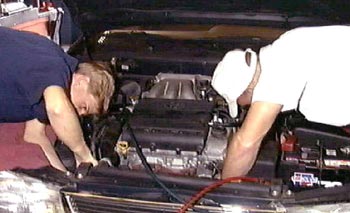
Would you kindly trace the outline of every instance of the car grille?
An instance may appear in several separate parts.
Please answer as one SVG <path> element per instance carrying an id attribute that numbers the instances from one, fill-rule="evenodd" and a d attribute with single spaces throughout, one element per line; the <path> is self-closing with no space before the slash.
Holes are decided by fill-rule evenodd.
<path id="1" fill-rule="evenodd" d="M 135 213 L 162 212 L 166 213 L 169 212 L 176 212 L 180 209 L 182 205 L 173 203 L 157 202 L 140 200 L 111 197 L 96 195 L 80 193 L 70 192 L 63 192 L 63 196 L 68 206 L 69 211 L 73 213 L 104 213 L 119 212 L 117 213 L 131 212 Z M 226 212 L 222 207 L 199 206 L 195 208 L 207 212 L 213 213 Z M 194 212 L 196 211 L 189 210 L 186 212 Z"/>

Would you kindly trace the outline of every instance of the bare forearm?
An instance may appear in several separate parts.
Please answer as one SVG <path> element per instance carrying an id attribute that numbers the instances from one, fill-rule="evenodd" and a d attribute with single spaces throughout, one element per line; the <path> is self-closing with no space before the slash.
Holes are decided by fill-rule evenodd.
<path id="1" fill-rule="evenodd" d="M 27 121 L 26 124 L 23 139 L 27 142 L 37 144 L 41 147 L 45 155 L 52 166 L 62 171 L 66 171 L 66 169 L 62 163 L 54 149 L 53 145 L 49 139 L 46 135 L 45 129 L 45 125 L 39 122 L 38 120 L 34 119 L 35 120 Z"/>
<path id="2" fill-rule="evenodd" d="M 224 178 L 229 177 L 246 175 L 253 165 L 255 161 L 261 142 L 268 131 L 272 125 L 276 117 L 280 111 L 282 107 L 282 105 L 272 103 L 262 102 L 256 102 L 251 105 L 246 118 L 241 128 L 237 132 L 234 136 L 229 146 L 224 164 L 222 176 Z"/>
<path id="3" fill-rule="evenodd" d="M 37 144 L 39 144 L 43 151 L 46 157 L 50 163 L 53 167 L 62 171 L 67 171 L 66 169 L 59 158 L 53 146 L 50 142 L 47 137 L 45 138 L 39 139 L 39 141 L 37 141 Z"/>
<path id="4" fill-rule="evenodd" d="M 55 86 L 51 86 L 44 90 L 44 95 L 48 117 L 50 121 L 51 125 L 57 136 L 60 140 L 70 148 L 79 159 L 79 161 L 89 161 L 94 160 L 90 152 L 90 151 L 86 145 L 77 115 L 72 104 L 62 88 Z"/>
<path id="5" fill-rule="evenodd" d="M 224 164 L 222 175 L 222 178 L 233 177 L 243 176 L 247 174 L 253 165 L 255 161 L 259 147 L 259 143 L 256 143 L 257 145 L 247 147 L 247 146 L 242 145 L 241 141 L 239 141 L 235 137 L 231 142 L 230 146 L 229 146 Z"/>
<path id="6" fill-rule="evenodd" d="M 72 106 L 68 106 L 65 110 L 60 111 L 60 113 L 48 112 L 48 116 L 51 124 L 58 138 L 66 145 L 76 154 L 79 156 L 87 154 L 88 150 L 86 145 L 80 125 L 79 121 Z"/>

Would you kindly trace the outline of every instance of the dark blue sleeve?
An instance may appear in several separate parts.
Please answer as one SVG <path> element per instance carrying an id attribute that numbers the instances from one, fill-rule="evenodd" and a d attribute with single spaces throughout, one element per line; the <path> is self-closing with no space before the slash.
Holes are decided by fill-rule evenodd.
<path id="1" fill-rule="evenodd" d="M 32 107 L 33 118 L 37 118 L 41 121 L 47 121 L 47 116 L 45 107 L 45 103 L 43 97 L 43 93 L 46 88 L 50 86 L 58 86 L 64 88 L 69 94 L 69 88 L 72 74 L 76 68 L 77 64 L 76 60 L 67 56 L 63 57 L 47 58 L 38 61 L 44 60 L 44 62 L 31 67 L 31 69 L 27 72 L 30 72 L 30 78 L 21 78 L 21 85 L 23 85 L 24 91 L 27 91 L 27 96 L 29 103 Z"/>

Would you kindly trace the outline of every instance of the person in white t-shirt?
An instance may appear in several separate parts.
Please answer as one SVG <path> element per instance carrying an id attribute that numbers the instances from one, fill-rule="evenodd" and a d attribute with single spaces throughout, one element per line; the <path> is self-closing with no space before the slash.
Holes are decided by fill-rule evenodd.
<path id="1" fill-rule="evenodd" d="M 349 96 L 350 88 L 350 26 L 342 26 L 301 27 L 291 30 L 283 34 L 271 44 L 260 49 L 259 55 L 250 49 L 242 50 L 236 49 L 226 54 L 215 70 L 212 81 L 213 88 L 228 101 L 230 116 L 237 117 L 237 104 L 242 105 L 250 104 L 248 112 L 241 126 L 230 142 L 224 163 L 222 178 L 246 175 L 254 163 L 262 140 L 274 122 L 278 114 L 282 111 L 297 109 L 310 121 L 339 126 L 350 124 L 350 100 Z"/>

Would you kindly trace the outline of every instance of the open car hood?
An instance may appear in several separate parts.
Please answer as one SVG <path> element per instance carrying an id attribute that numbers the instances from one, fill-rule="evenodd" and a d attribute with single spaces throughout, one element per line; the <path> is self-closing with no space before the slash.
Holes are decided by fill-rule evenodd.
<path id="1" fill-rule="evenodd" d="M 316 25 L 323 25 L 339 23 L 345 23 L 349 18 L 348 10 L 350 7 L 350 3 L 345 0 L 335 2 L 329 1 L 314 0 L 286 1 L 224 1 L 222 0 L 213 2 L 209 1 L 128 1 L 121 0 L 117 1 L 102 0 L 98 1 L 88 0 L 71 0 L 68 4 L 85 32 L 96 32 L 117 27 L 125 26 L 161 24 L 242 24 L 261 25 L 275 27 L 282 27 L 288 29 L 299 26 Z"/>

